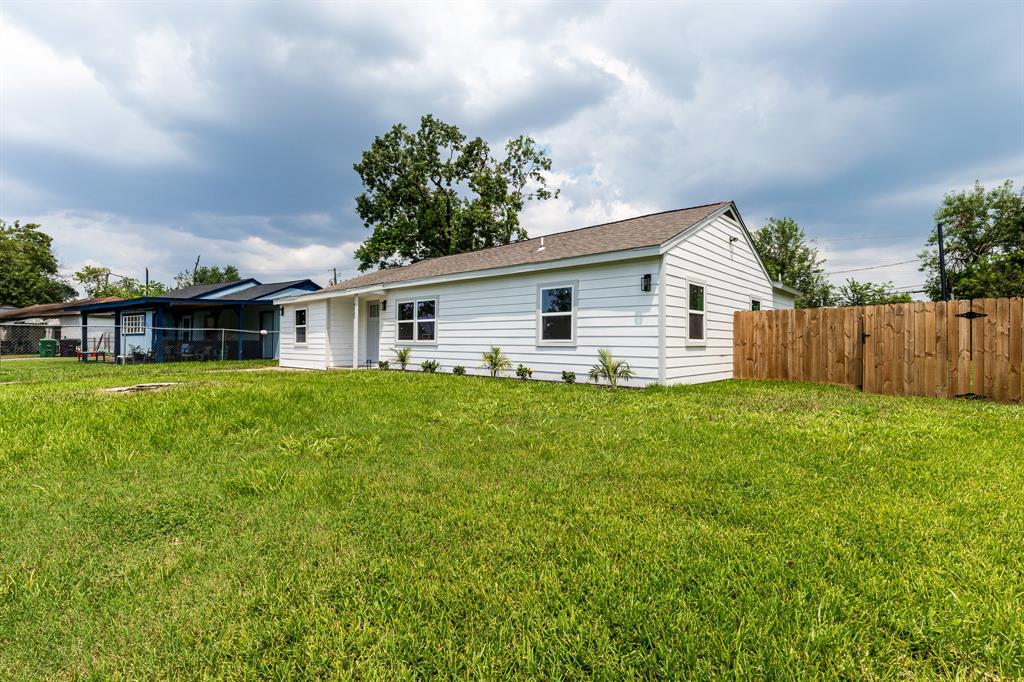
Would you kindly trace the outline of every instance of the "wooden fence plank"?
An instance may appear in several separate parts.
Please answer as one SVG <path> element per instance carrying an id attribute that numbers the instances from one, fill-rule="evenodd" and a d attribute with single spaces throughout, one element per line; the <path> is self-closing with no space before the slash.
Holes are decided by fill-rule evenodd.
<path id="1" fill-rule="evenodd" d="M 995 327 L 994 331 L 995 339 L 995 353 L 993 373 L 994 377 L 993 392 L 992 399 L 1004 402 L 1008 400 L 1009 392 L 1009 299 L 998 299 L 994 301 L 995 307 Z"/>
<path id="2" fill-rule="evenodd" d="M 870 392 L 880 392 L 881 388 L 878 379 L 878 336 L 876 326 L 876 319 L 877 306 L 865 306 L 863 310 L 863 330 L 866 335 L 861 351 L 863 359 L 863 375 L 862 384 L 863 390 Z"/>
<path id="3" fill-rule="evenodd" d="M 1012 298 L 1009 304 L 1009 320 L 1008 387 L 1008 393 L 1007 400 L 1019 402 L 1024 394 L 1024 298 Z"/>
<path id="4" fill-rule="evenodd" d="M 957 391 L 953 395 L 964 395 L 973 391 L 973 379 L 971 357 L 971 346 L 972 342 L 971 325 L 967 318 L 959 317 L 971 311 L 971 302 L 968 300 L 954 301 L 955 319 L 956 342 L 957 354 L 956 365 L 958 377 Z"/>

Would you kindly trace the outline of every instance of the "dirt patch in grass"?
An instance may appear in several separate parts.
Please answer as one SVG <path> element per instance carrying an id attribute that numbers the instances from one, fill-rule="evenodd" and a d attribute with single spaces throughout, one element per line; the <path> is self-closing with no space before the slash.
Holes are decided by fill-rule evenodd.
<path id="1" fill-rule="evenodd" d="M 128 386 L 104 388 L 99 390 L 103 392 L 114 393 L 132 393 L 159 390 L 167 388 L 172 386 L 179 385 L 179 382 L 163 382 L 161 383 L 145 383 Z"/>

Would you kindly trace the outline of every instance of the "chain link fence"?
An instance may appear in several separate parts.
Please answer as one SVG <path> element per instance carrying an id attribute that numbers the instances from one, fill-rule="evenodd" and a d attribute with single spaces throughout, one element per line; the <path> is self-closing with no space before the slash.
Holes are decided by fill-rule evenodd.
<path id="1" fill-rule="evenodd" d="M 142 327 L 120 327 L 100 322 L 87 325 L 83 346 L 83 326 L 40 323 L 0 323 L 0 361 L 22 358 L 70 358 L 109 363 L 132 364 L 163 362 L 271 359 L 277 356 L 279 332 L 269 330 L 245 330 L 220 328 Z"/>

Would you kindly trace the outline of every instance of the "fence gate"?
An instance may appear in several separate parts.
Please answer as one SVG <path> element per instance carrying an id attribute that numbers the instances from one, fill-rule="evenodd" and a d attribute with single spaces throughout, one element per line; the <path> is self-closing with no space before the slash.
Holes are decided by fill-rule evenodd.
<path id="1" fill-rule="evenodd" d="M 895 395 L 921 395 L 938 397 L 981 396 L 1000 401 L 1020 401 L 1024 392 L 1022 370 L 1024 363 L 1024 298 L 911 303 L 847 308 L 738 312 L 734 319 L 734 376 L 740 378 L 782 379 L 861 386 L 866 391 Z"/>

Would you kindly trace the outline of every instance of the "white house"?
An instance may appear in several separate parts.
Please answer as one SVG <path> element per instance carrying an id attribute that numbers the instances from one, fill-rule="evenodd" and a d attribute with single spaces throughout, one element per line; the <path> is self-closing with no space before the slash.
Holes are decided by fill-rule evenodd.
<path id="1" fill-rule="evenodd" d="M 274 300 L 282 310 L 280 365 L 288 367 L 324 369 L 375 366 L 378 360 L 393 359 L 396 348 L 411 347 L 413 367 L 425 360 L 436 360 L 445 372 L 460 364 L 470 373 L 482 374 L 481 353 L 496 344 L 514 363 L 532 367 L 534 378 L 559 380 L 564 369 L 584 377 L 596 360 L 598 349 L 605 348 L 629 363 L 636 376 L 629 385 L 696 383 L 731 378 L 733 311 L 792 307 L 797 290 L 771 281 L 734 202 L 721 202 L 573 230 L 479 251 L 425 260 L 408 266 L 375 271 L 309 294 Z"/>

